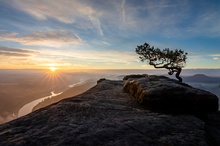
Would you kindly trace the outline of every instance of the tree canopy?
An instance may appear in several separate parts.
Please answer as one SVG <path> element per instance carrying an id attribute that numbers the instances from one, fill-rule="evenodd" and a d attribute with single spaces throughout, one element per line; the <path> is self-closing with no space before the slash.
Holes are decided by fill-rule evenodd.
<path id="1" fill-rule="evenodd" d="M 164 68 L 169 70 L 168 74 L 171 75 L 175 72 L 176 72 L 176 78 L 181 82 L 182 82 L 182 78 L 179 76 L 181 72 L 183 67 L 185 67 L 186 63 L 187 55 L 189 53 L 185 53 L 183 50 L 179 49 L 171 50 L 168 48 L 166 48 L 162 50 L 153 46 L 151 47 L 149 44 L 145 43 L 145 44 L 138 46 L 137 45 L 136 52 L 139 56 L 140 55 L 139 57 L 142 62 L 146 61 L 150 64 L 148 65 L 152 65 L 156 68 Z"/>

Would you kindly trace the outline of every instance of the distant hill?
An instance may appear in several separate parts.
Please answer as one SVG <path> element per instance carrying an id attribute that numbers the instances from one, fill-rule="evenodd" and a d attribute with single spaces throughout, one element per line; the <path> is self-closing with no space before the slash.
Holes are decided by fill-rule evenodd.
<path id="1" fill-rule="evenodd" d="M 206 83 L 220 83 L 220 77 L 213 77 L 207 76 L 203 74 L 195 74 L 195 75 L 187 77 L 183 77 L 184 82 L 191 82 Z"/>

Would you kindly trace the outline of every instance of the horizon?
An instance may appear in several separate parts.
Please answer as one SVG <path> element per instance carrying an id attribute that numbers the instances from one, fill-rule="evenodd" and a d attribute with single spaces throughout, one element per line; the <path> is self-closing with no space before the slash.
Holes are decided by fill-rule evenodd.
<path id="1" fill-rule="evenodd" d="M 0 1 L 0 15 L 1 19 L 0 30 L 0 69 L 47 69 L 52 68 L 60 70 L 123 69 L 155 69 L 146 63 L 142 63 L 135 52 L 135 48 L 139 45 L 146 43 L 159 48 L 181 49 L 188 53 L 185 69 L 195 69 L 199 68 L 208 69 L 220 69 L 220 1 L 216 0 L 207 1 L 203 0 L 198 1 L 194 0 L 175 1 L 167 0 L 158 0 L 154 1 L 148 0 L 141 0 L 137 1 L 129 0 L 114 1 L 110 0 L 103 1 L 99 0 L 68 0 L 62 1 L 56 0 L 52 1 L 48 0 L 41 1 L 33 0 L 10 0 L 6 1 Z"/>
<path id="2" fill-rule="evenodd" d="M 168 77 L 168 70 L 166 69 L 82 69 L 64 70 L 57 70 L 53 71 L 50 69 L 0 69 L 0 74 L 3 73 L 12 73 L 12 72 L 16 74 L 23 73 L 37 73 L 42 73 L 50 75 L 56 75 L 62 76 L 63 73 L 88 73 L 100 75 L 104 75 L 104 76 L 108 74 L 111 75 L 121 75 L 140 74 L 159 75 L 167 75 Z M 180 76 L 193 76 L 199 74 L 201 74 L 212 77 L 220 77 L 220 69 L 183 69 Z M 169 75 L 170 78 L 175 77 L 175 75 Z"/>

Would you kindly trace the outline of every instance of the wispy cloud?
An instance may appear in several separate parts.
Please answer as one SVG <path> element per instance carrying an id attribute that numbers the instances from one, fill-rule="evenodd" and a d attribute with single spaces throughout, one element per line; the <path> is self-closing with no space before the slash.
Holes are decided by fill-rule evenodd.
<path id="1" fill-rule="evenodd" d="M 50 58 L 50 56 L 54 56 L 57 58 L 61 58 L 61 60 L 66 59 L 64 58 L 69 58 L 72 60 L 78 60 L 83 62 L 87 61 L 95 63 L 116 63 L 129 64 L 132 62 L 136 62 L 138 61 L 138 57 L 132 52 L 117 51 L 113 51 L 107 50 L 105 52 L 103 48 L 103 51 L 87 50 L 81 50 L 67 51 L 63 52 L 62 50 L 50 51 L 52 50 L 46 50 L 43 52 L 41 53 L 45 54 L 46 59 L 47 58 Z M 94 55 L 91 55 L 92 54 Z"/>
<path id="2" fill-rule="evenodd" d="M 105 41 L 100 41 L 102 42 L 98 42 L 98 44 L 103 45 L 111 45 L 111 44 Z"/>
<path id="3" fill-rule="evenodd" d="M 25 49 L 11 48 L 10 47 L 0 46 L 0 51 L 9 52 L 13 52 L 22 53 L 26 53 L 31 54 L 34 53 L 32 54 L 39 53 L 38 51 L 29 50 Z"/>
<path id="4" fill-rule="evenodd" d="M 217 57 L 213 57 L 213 60 L 220 60 L 220 58 Z"/>
<path id="5" fill-rule="evenodd" d="M 102 36 L 103 34 L 99 17 L 101 16 L 101 13 L 92 7 L 87 3 L 84 2 L 86 1 L 68 0 L 63 1 L 57 0 L 52 0 L 54 1 L 48 0 L 40 1 L 20 0 L 14 0 L 14 5 L 17 9 L 21 10 L 34 17 L 40 20 L 46 20 L 52 18 L 57 20 L 63 23 L 70 24 L 77 24 L 81 23 L 82 20 L 84 24 L 85 23 L 89 23 L 91 25 L 87 25 L 89 29 L 92 26 L 97 29 L 99 34 Z M 84 27 L 86 26 L 85 24 Z"/>
<path id="6" fill-rule="evenodd" d="M 97 29 L 100 35 L 103 36 L 104 34 L 103 35 L 103 30 L 102 30 L 100 21 L 97 17 L 95 13 L 90 13 L 89 16 L 89 18 L 92 23 Z"/>
<path id="7" fill-rule="evenodd" d="M 119 29 L 123 29 L 136 31 L 144 33 L 153 33 L 173 37 L 180 36 L 184 37 L 185 36 L 198 35 L 207 34 L 209 35 L 220 36 L 220 22 L 219 9 L 213 9 L 213 4 L 205 2 L 201 3 L 196 3 L 189 0 L 175 1 L 169 0 L 141 1 L 143 0 L 138 1 L 126 0 L 117 1 L 77 0 L 67 0 L 63 1 L 57 0 L 32 1 L 28 0 L 13 0 L 14 7 L 40 20 L 45 20 L 54 19 L 60 22 L 68 24 L 73 24 L 79 28 L 89 28 L 87 29 L 95 28 L 100 36 L 105 35 L 105 29 L 107 32 L 110 28 Z M 206 7 L 205 11 L 202 9 Z"/>
<path id="8" fill-rule="evenodd" d="M 28 49 L 24 49 L 8 47 L 0 46 L 0 60 L 1 68 L 32 68 L 36 66 L 37 66 L 37 62 L 36 62 L 31 59 L 35 56 L 39 55 L 41 53 L 38 51 Z"/>
<path id="9" fill-rule="evenodd" d="M 213 55 L 209 55 L 215 57 L 220 57 L 220 54 L 211 54 Z"/>
<path id="10" fill-rule="evenodd" d="M 72 44 L 78 44 L 83 42 L 81 38 L 79 36 L 70 34 L 71 33 L 61 30 L 57 30 L 55 31 L 39 32 L 35 32 L 29 35 L 20 35 L 17 33 L 11 32 L 5 32 L 0 35 L 1 40 L 17 42 L 22 44 L 25 45 L 33 45 L 42 46 L 55 47 L 59 47 L 63 45 Z"/>
<path id="11" fill-rule="evenodd" d="M 196 32 L 195 33 L 200 35 L 201 34 L 210 35 L 208 36 L 217 37 L 215 36 L 219 37 L 220 35 L 220 14 L 219 16 L 220 11 L 218 10 L 214 10 L 216 9 L 212 10 L 211 9 L 208 11 L 206 11 L 202 13 L 202 14 L 195 18 L 195 20 L 192 24 L 193 27 L 192 32 Z"/>
<path id="12" fill-rule="evenodd" d="M 126 15 L 125 6 L 126 0 L 122 0 L 121 7 L 121 14 L 122 20 L 125 24 Z"/>
<path id="13" fill-rule="evenodd" d="M 216 60 L 220 60 L 220 54 L 214 54 L 210 55 L 212 57 L 212 59 L 218 61 Z"/>
<path id="14" fill-rule="evenodd" d="M 26 57 L 36 54 L 40 53 L 37 51 L 22 49 L 12 48 L 1 46 L 0 47 L 0 56 L 15 57 Z"/>
<path id="15" fill-rule="evenodd" d="M 24 57 L 31 56 L 27 54 L 23 54 L 11 52 L 1 52 L 0 50 L 0 56 L 8 56 L 13 57 L 11 56 L 16 57 Z"/>

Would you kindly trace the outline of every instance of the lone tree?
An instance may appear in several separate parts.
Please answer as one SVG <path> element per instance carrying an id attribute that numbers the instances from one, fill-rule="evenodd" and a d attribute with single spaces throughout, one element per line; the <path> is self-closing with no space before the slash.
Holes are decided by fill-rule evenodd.
<path id="1" fill-rule="evenodd" d="M 182 77 L 181 79 L 180 74 L 181 72 L 183 67 L 185 66 L 187 57 L 185 56 L 189 53 L 186 53 L 182 50 L 179 49 L 171 50 L 168 48 L 161 50 L 158 48 L 154 48 L 154 46 L 151 47 L 149 44 L 146 43 L 140 46 L 137 46 L 136 51 L 136 53 L 140 55 L 139 57 L 143 63 L 145 60 L 150 64 L 148 65 L 152 65 L 156 68 L 164 68 L 169 70 L 168 74 L 171 75 L 175 72 L 176 72 L 176 77 L 181 83 L 182 81 Z"/>

